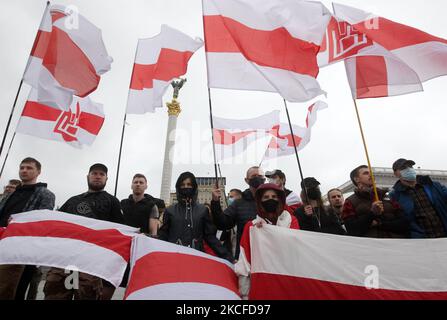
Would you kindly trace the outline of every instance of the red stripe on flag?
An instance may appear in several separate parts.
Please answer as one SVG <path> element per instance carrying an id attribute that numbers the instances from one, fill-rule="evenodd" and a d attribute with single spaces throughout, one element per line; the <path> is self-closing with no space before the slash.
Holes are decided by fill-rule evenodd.
<path id="1" fill-rule="evenodd" d="M 246 131 L 241 132 L 231 133 L 225 130 L 217 129 L 213 129 L 214 141 L 216 145 L 231 145 L 247 137 L 248 135 L 253 134 L 257 132 L 256 130 Z"/>
<path id="2" fill-rule="evenodd" d="M 270 132 L 270 134 L 277 138 L 282 140 L 287 139 L 287 146 L 290 147 L 294 147 L 293 137 L 291 133 L 284 135 L 280 134 L 279 130 L 281 126 L 275 126 Z M 272 140 L 269 146 L 269 148 L 275 149 L 279 149 L 279 146 L 277 142 Z M 296 135 L 294 135 L 295 139 L 295 141 L 297 148 L 300 144 L 302 139 L 303 138 Z"/>
<path id="3" fill-rule="evenodd" d="M 51 17 L 53 25 L 57 20 L 58 20 L 62 18 L 66 17 L 66 14 L 58 11 L 51 11 Z"/>
<path id="4" fill-rule="evenodd" d="M 29 117 L 37 120 L 52 121 L 56 121 L 59 117 L 63 111 L 37 102 L 31 101 L 27 101 L 21 116 L 25 117 Z"/>
<path id="5" fill-rule="evenodd" d="M 251 282 L 250 299 L 257 300 L 419 300 L 423 299 L 430 300 L 447 300 L 447 292 L 425 292 L 390 290 L 384 289 L 370 290 L 365 287 L 338 283 L 313 279 L 296 277 L 276 274 L 256 273 L 251 273 Z"/>
<path id="6" fill-rule="evenodd" d="M 84 97 L 96 90 L 101 77 L 97 75 L 94 67 L 86 55 L 71 39 L 67 33 L 53 26 L 50 39 L 46 53 L 43 59 L 43 64 L 63 87 L 75 90 L 77 96 Z"/>
<path id="7" fill-rule="evenodd" d="M 39 30 L 35 39 L 32 50 L 31 51 L 31 56 L 33 56 L 37 58 L 43 59 L 47 50 L 50 40 L 51 36 L 51 32 L 48 32 Z"/>
<path id="8" fill-rule="evenodd" d="M 213 16 L 204 16 L 206 47 L 206 52 L 227 53 L 234 53 L 239 52 L 243 54 L 246 59 L 261 66 L 276 68 L 316 77 L 319 71 L 316 56 L 319 50 L 319 46 L 313 44 L 293 37 L 286 29 L 282 27 L 271 31 L 263 31 L 250 28 L 230 18 L 215 15 Z"/>
<path id="9" fill-rule="evenodd" d="M 238 283 L 237 276 L 231 268 L 220 262 L 210 259 L 193 255 L 165 252 L 154 252 L 144 256 L 137 260 L 131 274 L 130 282 L 126 292 L 126 297 L 136 291 L 152 286 L 169 283 L 177 283 L 190 282 L 201 283 L 223 287 L 239 295 L 238 290 Z"/>
<path id="10" fill-rule="evenodd" d="M 81 128 L 94 135 L 98 135 L 101 129 L 104 122 L 104 117 L 89 113 L 85 112 L 82 112 L 80 116 L 79 122 L 78 124 Z"/>
<path id="11" fill-rule="evenodd" d="M 409 26 L 394 22 L 390 20 L 381 17 L 376 20 L 355 24 L 356 29 L 364 33 L 370 38 L 384 47 L 389 50 L 393 50 L 408 46 L 420 44 L 433 41 L 447 44 L 447 40 L 445 39 L 439 38 L 417 29 Z"/>
<path id="12" fill-rule="evenodd" d="M 129 261 L 131 243 L 132 237 L 124 235 L 115 229 L 95 230 L 72 223 L 60 221 L 36 221 L 38 222 L 16 223 L 10 224 L 1 236 L 0 239 L 4 239 L 10 237 L 50 237 L 77 240 L 93 244 L 102 248 L 110 250 L 121 256 L 124 260 Z M 30 240 L 24 239 L 25 242 Z"/>
<path id="13" fill-rule="evenodd" d="M 169 81 L 186 73 L 189 59 L 193 56 L 193 52 L 188 51 L 182 52 L 166 48 L 162 48 L 159 55 L 157 63 L 150 65 L 146 65 L 135 63 L 134 66 L 130 88 L 136 90 L 142 90 L 145 88 L 149 89 L 153 88 L 153 80 Z"/>
<path id="14" fill-rule="evenodd" d="M 356 95 L 357 99 L 365 98 L 384 97 L 388 96 L 388 78 L 385 58 L 381 56 L 361 56 L 356 58 Z"/>

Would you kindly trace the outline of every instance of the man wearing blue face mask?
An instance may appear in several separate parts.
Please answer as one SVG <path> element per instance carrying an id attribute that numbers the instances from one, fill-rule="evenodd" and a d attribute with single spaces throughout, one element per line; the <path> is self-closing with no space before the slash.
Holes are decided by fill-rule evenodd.
<path id="1" fill-rule="evenodd" d="M 406 216 L 411 224 L 411 238 L 442 238 L 447 236 L 447 188 L 439 183 L 434 181 L 428 176 L 418 176 L 416 171 L 413 167 L 415 164 L 414 160 L 400 159 L 393 164 L 394 175 L 399 179 L 393 188 L 393 190 L 390 194 L 391 198 L 399 203 Z"/>

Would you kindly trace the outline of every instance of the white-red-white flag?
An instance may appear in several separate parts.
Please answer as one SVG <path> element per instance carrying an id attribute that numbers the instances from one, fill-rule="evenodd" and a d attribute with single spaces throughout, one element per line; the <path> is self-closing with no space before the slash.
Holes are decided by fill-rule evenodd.
<path id="1" fill-rule="evenodd" d="M 32 50 L 24 76 L 24 81 L 39 90 L 39 101 L 56 103 L 59 108 L 70 106 L 73 95 L 84 97 L 96 90 L 99 84 L 101 75 L 110 70 L 112 59 L 108 55 L 102 39 L 101 30 L 94 25 L 72 8 L 58 5 L 51 5 L 46 10 L 35 41 Z"/>
<path id="2" fill-rule="evenodd" d="M 335 14 L 328 27 L 318 58 L 320 67 L 339 61 L 344 60 L 350 85 L 354 98 L 368 98 L 392 96 L 422 91 L 422 82 L 447 74 L 447 40 L 436 37 L 414 28 L 385 19 L 351 7 L 333 3 Z"/>
<path id="3" fill-rule="evenodd" d="M 357 238 L 287 229 L 274 226 L 266 225 L 262 228 L 250 228 L 251 250 L 251 284 L 250 299 L 259 300 L 396 300 L 447 299 L 447 284 L 444 266 L 447 262 L 447 239 L 425 240 L 403 239 L 381 239 Z"/>
<path id="4" fill-rule="evenodd" d="M 239 120 L 222 118 L 213 116 L 213 121 L 214 127 L 213 131 L 216 154 L 216 157 L 218 161 L 237 156 L 239 154 L 243 153 L 252 143 L 270 135 L 273 131 L 278 130 L 280 122 L 279 111 L 273 111 L 269 113 L 255 118 Z"/>
<path id="5" fill-rule="evenodd" d="M 308 108 L 308 112 L 306 120 L 306 128 L 292 124 L 293 137 L 288 123 L 281 123 L 279 127 L 271 132 L 273 136 L 264 156 L 264 160 L 267 160 L 284 156 L 295 154 L 295 143 L 298 151 L 302 150 L 310 141 L 312 129 L 317 120 L 317 113 L 322 110 L 327 108 L 328 106 L 324 101 L 317 101 Z"/>
<path id="6" fill-rule="evenodd" d="M 240 300 L 238 293 L 238 281 L 232 264 L 227 261 L 204 253 L 197 250 L 142 236 L 136 236 L 133 241 L 132 250 L 130 278 L 125 295 L 125 300 Z"/>
<path id="7" fill-rule="evenodd" d="M 80 148 L 84 145 L 92 145 L 103 125 L 105 116 L 102 105 L 94 102 L 87 97 L 85 98 L 74 97 L 71 105 L 68 111 L 60 110 L 57 106 L 47 103 L 43 103 L 38 100 L 38 92 L 33 88 L 24 107 L 16 132 L 37 137 L 44 139 L 57 141 L 66 143 L 76 148 Z"/>
<path id="8" fill-rule="evenodd" d="M 215 88 L 276 92 L 290 102 L 302 102 L 307 101 L 323 93 L 316 79 L 319 71 L 316 57 L 327 25 L 331 16 L 320 2 L 288 0 L 228 0 L 224 1 L 208 0 L 202 0 L 203 7 L 205 42 L 208 71 L 208 86 Z"/>
<path id="9" fill-rule="evenodd" d="M 14 215 L 12 220 L 0 236 L 0 264 L 36 265 L 54 267 L 83 272 L 105 279 L 117 287 L 121 282 L 130 257 L 132 238 L 136 233 L 138 229 L 123 225 L 50 210 L 38 210 Z"/>
<path id="10" fill-rule="evenodd" d="M 181 76 L 187 72 L 187 65 L 194 52 L 203 46 L 203 41 L 198 38 L 194 39 L 183 33 L 166 25 L 162 25 L 160 34 L 152 38 L 139 40 L 133 70 L 128 99 L 127 108 L 127 114 L 143 114 L 149 112 L 155 112 L 155 108 L 162 108 L 162 98 L 172 80 Z"/>

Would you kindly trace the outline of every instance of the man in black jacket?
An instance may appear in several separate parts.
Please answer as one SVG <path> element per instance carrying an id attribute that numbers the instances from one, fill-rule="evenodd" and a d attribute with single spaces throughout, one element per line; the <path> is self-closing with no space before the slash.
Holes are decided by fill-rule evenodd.
<path id="1" fill-rule="evenodd" d="M 88 186 L 88 192 L 70 198 L 59 210 L 59 211 L 101 220 L 124 224 L 124 220 L 120 206 L 119 200 L 105 191 L 108 170 L 106 166 L 102 164 L 94 164 L 90 168 L 87 178 Z M 72 300 L 73 298 L 84 300 L 108 300 L 112 297 L 114 290 L 114 286 L 97 277 L 83 273 L 79 273 L 79 289 L 74 288 L 70 289 L 66 287 L 66 279 L 68 275 L 64 270 L 56 268 L 51 268 L 47 275 L 47 279 L 44 290 L 46 300 Z"/>
<path id="2" fill-rule="evenodd" d="M 131 187 L 133 192 L 128 198 L 121 201 L 121 207 L 123 212 L 125 224 L 133 227 L 140 228 L 141 232 L 155 237 L 157 235 L 158 227 L 159 210 L 156 204 L 157 199 L 145 193 L 148 186 L 146 177 L 141 174 L 136 174 L 133 178 Z"/>
<path id="3" fill-rule="evenodd" d="M 16 188 L 16 191 L 3 198 L 0 204 L 0 227 L 4 227 L 7 225 L 11 215 L 24 212 L 42 209 L 53 210 L 55 205 L 55 195 L 47 189 L 47 184 L 43 183 L 37 183 L 37 179 L 41 172 L 41 166 L 40 162 L 33 158 L 25 158 L 21 163 L 19 169 L 19 174 L 22 185 Z M 28 286 L 34 277 L 39 278 L 40 271 L 35 266 L 13 265 L 0 265 L 0 300 L 23 300 Z M 36 292 L 35 288 L 29 290 L 28 296 L 32 298 Z"/>
<path id="4" fill-rule="evenodd" d="M 228 208 L 223 212 L 220 203 L 221 193 L 219 189 L 214 189 L 213 192 L 211 204 L 211 211 L 214 223 L 219 230 L 227 230 L 237 226 L 237 241 L 235 258 L 238 259 L 240 250 L 240 239 L 246 223 L 255 219 L 257 215 L 256 203 L 254 196 L 257 188 L 261 185 L 265 183 L 265 177 L 263 171 L 258 167 L 251 167 L 247 172 L 245 182 L 249 185 L 249 189 L 245 190 L 242 195 L 242 198 L 233 202 Z"/>
<path id="5" fill-rule="evenodd" d="M 233 263 L 234 260 L 231 254 L 220 242 L 216 237 L 216 228 L 212 223 L 209 211 L 207 207 L 197 202 L 198 188 L 195 176 L 189 172 L 185 172 L 180 175 L 176 183 L 176 190 L 178 203 L 167 208 L 164 213 L 163 220 L 163 224 L 159 232 L 159 239 L 161 240 L 196 249 L 200 251 L 204 251 L 204 240 L 218 256 L 227 260 Z"/>

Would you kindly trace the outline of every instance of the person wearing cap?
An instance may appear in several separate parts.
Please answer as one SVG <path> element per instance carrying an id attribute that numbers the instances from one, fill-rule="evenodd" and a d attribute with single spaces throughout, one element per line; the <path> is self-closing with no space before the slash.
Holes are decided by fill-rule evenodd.
<path id="1" fill-rule="evenodd" d="M 79 195 L 70 198 L 63 204 L 59 211 L 82 216 L 90 218 L 124 224 L 124 220 L 119 200 L 104 190 L 108 179 L 108 168 L 103 164 L 98 163 L 91 166 L 87 177 L 88 191 Z M 79 273 L 79 289 L 67 289 L 65 285 L 65 280 L 70 274 L 65 273 L 65 270 L 57 268 L 51 268 L 48 272 L 46 282 L 44 288 L 45 300 L 72 300 L 73 298 L 81 300 L 110 300 L 115 289 L 113 285 L 95 276 L 83 273 Z"/>
<path id="2" fill-rule="evenodd" d="M 235 266 L 235 271 L 239 278 L 239 288 L 241 296 L 245 300 L 249 297 L 250 285 L 251 263 L 250 234 L 250 229 L 255 226 L 257 227 L 261 227 L 266 224 L 298 230 L 300 227 L 298 222 L 295 217 L 285 210 L 286 202 L 286 196 L 284 190 L 276 184 L 270 184 L 264 184 L 257 188 L 255 195 L 255 199 L 257 214 L 256 218 L 245 225 L 240 242 L 240 254 L 239 259 Z"/>
<path id="3" fill-rule="evenodd" d="M 261 185 L 265 183 L 265 177 L 261 168 L 257 166 L 248 169 L 246 175 L 245 182 L 249 185 L 249 189 L 245 190 L 242 194 L 242 198 L 233 202 L 230 206 L 223 211 L 220 204 L 221 192 L 218 188 L 213 189 L 212 193 L 211 210 L 213 221 L 216 226 L 219 230 L 227 230 L 231 229 L 235 226 L 237 226 L 237 236 L 235 258 L 238 259 L 239 255 L 241 234 L 246 223 L 256 218 L 257 213 L 255 199 L 255 193 L 257 188 Z"/>
<path id="4" fill-rule="evenodd" d="M 37 180 L 41 172 L 42 167 L 39 161 L 30 157 L 23 159 L 19 166 L 19 176 L 21 181 L 21 185 L 16 187 L 15 191 L 7 195 L 0 203 L 0 227 L 6 227 L 10 220 L 12 214 L 44 209 L 53 210 L 55 205 L 55 195 L 47 187 L 47 183 L 38 183 Z M 38 289 L 32 285 L 36 278 L 36 282 L 40 281 L 41 273 L 39 269 L 34 266 L 28 265 L 0 265 L 0 300 L 24 300 L 29 284 L 30 288 L 26 297 L 28 299 L 34 299 Z"/>
<path id="5" fill-rule="evenodd" d="M 320 188 L 320 184 L 314 177 L 310 177 L 304 179 L 301 183 L 302 190 L 301 195 L 304 205 L 296 210 L 295 214 L 302 230 L 339 235 L 345 235 L 346 233 L 340 221 L 334 212 L 326 208 L 323 203 L 322 194 Z"/>
<path id="6" fill-rule="evenodd" d="M 373 238 L 409 238 L 409 222 L 406 218 L 397 202 L 389 199 L 388 194 L 388 190 L 377 188 L 379 198 L 377 202 L 375 194 L 373 190 L 373 184 L 368 166 L 362 165 L 353 170 L 350 175 L 351 180 L 356 188 L 353 195 L 346 199 L 343 208 L 342 217 L 349 236 Z"/>
<path id="7" fill-rule="evenodd" d="M 414 161 L 405 159 L 398 159 L 393 165 L 394 175 L 399 179 L 394 186 L 390 193 L 390 197 L 399 203 L 405 215 L 410 222 L 410 228 L 411 238 L 442 238 L 447 236 L 447 188 L 443 185 L 434 181 L 428 176 L 419 176 L 413 167 L 415 163 Z"/>
<path id="8" fill-rule="evenodd" d="M 292 215 L 296 209 L 302 205 L 301 200 L 298 194 L 290 190 L 285 187 L 286 183 L 286 176 L 283 171 L 277 169 L 275 170 L 266 172 L 265 176 L 268 178 L 268 182 L 276 184 L 285 191 L 286 199 L 286 211 L 287 209 Z"/>

